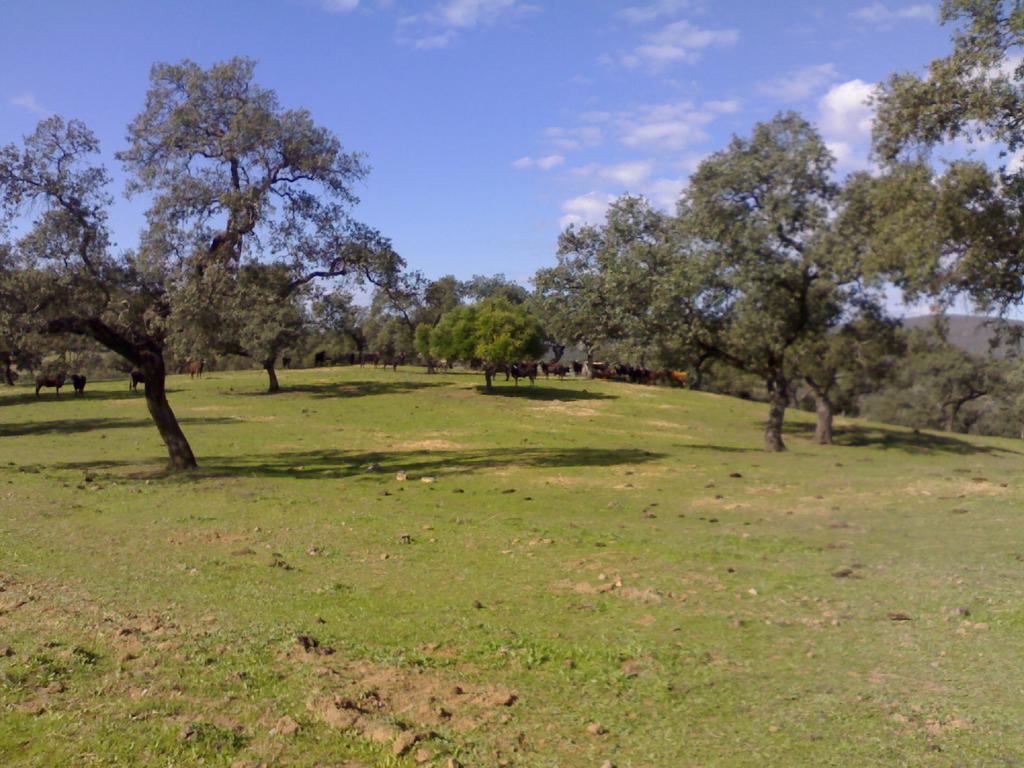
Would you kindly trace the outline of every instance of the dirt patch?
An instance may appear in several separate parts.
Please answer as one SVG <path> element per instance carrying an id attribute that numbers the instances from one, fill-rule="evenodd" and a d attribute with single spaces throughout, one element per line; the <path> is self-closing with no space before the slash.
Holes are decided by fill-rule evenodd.
<path id="1" fill-rule="evenodd" d="M 448 451 L 465 449 L 464 445 L 450 441 L 441 439 L 427 439 L 427 440 L 404 442 L 395 444 L 393 447 L 398 450 L 409 451 Z"/>
<path id="2" fill-rule="evenodd" d="M 654 605 L 659 605 L 669 601 L 686 602 L 686 596 L 670 592 L 665 592 L 649 587 L 641 587 L 625 586 L 621 578 L 602 580 L 596 584 L 591 582 L 574 582 L 567 580 L 558 581 L 552 585 L 554 590 L 559 592 L 570 591 L 575 594 L 586 595 L 611 594 L 633 602 Z"/>
<path id="3" fill-rule="evenodd" d="M 932 497 L 997 496 L 1007 494 L 1010 490 L 1008 486 L 982 479 L 974 479 L 966 481 L 923 481 L 912 483 L 904 488 L 906 495 Z"/>
<path id="4" fill-rule="evenodd" d="M 505 686 L 494 684 L 473 684 L 460 680 L 454 672 L 376 665 L 366 662 L 357 662 L 321 670 L 330 685 L 312 696 L 306 706 L 314 717 L 334 728 L 353 731 L 377 742 L 407 748 L 414 742 L 434 738 L 433 728 L 443 728 L 461 732 L 473 731 L 493 721 L 501 721 L 503 714 L 517 703 L 517 695 Z M 411 742 L 407 733 L 412 733 L 417 737 Z"/>
<path id="5" fill-rule="evenodd" d="M 537 415 L 548 416 L 555 413 L 579 417 L 587 417 L 599 415 L 599 411 L 595 405 L 584 405 L 574 402 L 563 402 L 554 401 L 531 407 L 529 411 Z"/>

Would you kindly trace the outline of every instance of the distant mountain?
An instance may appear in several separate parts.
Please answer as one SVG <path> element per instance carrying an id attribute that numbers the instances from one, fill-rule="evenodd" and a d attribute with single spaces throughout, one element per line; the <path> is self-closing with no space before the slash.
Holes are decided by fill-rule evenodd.
<path id="1" fill-rule="evenodd" d="M 991 352 L 991 341 L 995 335 L 997 326 L 993 323 L 1002 323 L 1024 332 L 1024 322 L 1015 320 L 996 320 L 990 317 L 965 315 L 945 315 L 949 327 L 948 338 L 952 344 L 972 354 L 987 355 Z M 927 328 L 933 324 L 937 316 L 929 315 L 903 319 L 904 328 Z M 1000 356 L 1006 355 L 1010 348 L 1005 342 L 995 353 Z"/>

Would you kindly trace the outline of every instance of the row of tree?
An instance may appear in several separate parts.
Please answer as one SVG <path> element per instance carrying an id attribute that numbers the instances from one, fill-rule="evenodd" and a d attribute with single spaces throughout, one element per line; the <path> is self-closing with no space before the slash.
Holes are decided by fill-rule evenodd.
<path id="1" fill-rule="evenodd" d="M 928 151 L 964 135 L 990 140 L 1010 153 L 1024 149 L 1021 102 L 1024 70 L 1010 54 L 1022 44 L 1024 11 L 1008 0 L 945 0 L 942 19 L 958 25 L 951 54 L 932 63 L 926 76 L 894 75 L 876 95 L 875 173 L 861 172 L 838 181 L 833 157 L 816 129 L 796 113 L 779 114 L 700 163 L 672 215 L 656 210 L 641 198 L 625 196 L 610 207 L 604 224 L 568 228 L 560 238 L 556 265 L 537 272 L 533 295 L 501 278 L 428 281 L 406 267 L 385 236 L 353 219 L 354 185 L 368 173 L 364 157 L 348 151 L 304 110 L 288 110 L 253 80 L 253 62 L 239 58 L 204 69 L 191 62 L 154 66 L 143 110 L 128 126 L 127 146 L 116 154 L 128 177 L 127 194 L 148 201 L 145 226 L 134 249 L 116 250 L 108 234 L 109 182 L 94 135 L 80 122 L 47 118 L 21 146 L 0 147 L 0 339 L 7 364 L 29 354 L 23 340 L 38 333 L 88 337 L 145 372 L 147 404 L 176 469 L 196 464 L 165 395 L 166 355 L 233 354 L 247 356 L 266 369 L 274 391 L 278 356 L 296 340 L 311 311 L 320 326 L 344 334 L 359 351 L 483 360 L 486 368 L 537 352 L 542 338 L 558 357 L 565 346 L 580 345 L 591 359 L 599 348 L 642 365 L 688 367 L 699 385 L 706 371 L 724 366 L 760 380 L 770 405 L 764 445 L 782 451 L 785 411 L 794 398 L 794 381 L 810 389 L 819 415 L 818 439 L 829 442 L 836 401 L 876 380 L 896 346 L 895 322 L 885 314 L 887 292 L 899 288 L 908 298 L 969 296 L 980 308 L 1006 313 L 1024 297 L 1024 176 L 1019 163 L 993 168 L 972 160 L 933 163 Z M 372 291 L 371 306 L 360 309 L 352 297 Z"/>

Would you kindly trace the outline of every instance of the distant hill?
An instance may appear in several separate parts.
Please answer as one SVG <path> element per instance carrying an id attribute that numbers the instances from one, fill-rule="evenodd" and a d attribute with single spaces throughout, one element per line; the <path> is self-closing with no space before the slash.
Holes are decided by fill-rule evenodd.
<path id="1" fill-rule="evenodd" d="M 960 315 L 945 315 L 949 325 L 948 339 L 951 343 L 970 353 L 980 355 L 988 355 L 991 350 L 991 341 L 996 333 L 993 318 L 982 316 Z M 903 326 L 909 329 L 930 327 L 937 316 L 929 315 L 903 319 Z M 1024 332 L 1024 322 L 1015 320 L 999 321 Z M 1000 356 L 1006 355 L 1010 347 L 1005 344 L 995 353 Z"/>

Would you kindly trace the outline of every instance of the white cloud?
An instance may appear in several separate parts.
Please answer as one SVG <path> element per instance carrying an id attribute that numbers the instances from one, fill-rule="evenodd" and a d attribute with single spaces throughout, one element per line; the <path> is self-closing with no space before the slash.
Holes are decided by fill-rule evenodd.
<path id="1" fill-rule="evenodd" d="M 657 72 L 672 64 L 689 63 L 699 60 L 704 50 L 711 47 L 724 47 L 734 45 L 740 37 L 735 29 L 708 30 L 698 27 L 685 20 L 680 20 L 667 25 L 657 32 L 646 37 L 645 42 L 620 58 L 620 63 L 627 68 L 645 67 Z"/>
<path id="2" fill-rule="evenodd" d="M 638 106 L 634 109 L 616 112 L 588 112 L 581 115 L 579 120 L 585 124 L 574 127 L 549 127 L 544 132 L 544 137 L 553 147 L 564 152 L 596 147 L 603 144 L 605 133 L 614 134 L 621 144 L 632 149 L 644 149 L 650 151 L 677 151 L 689 145 L 709 139 L 706 127 L 720 116 L 737 113 L 742 105 L 736 100 L 714 100 L 697 105 L 688 101 Z"/>
<path id="3" fill-rule="evenodd" d="M 575 176 L 588 177 L 596 177 L 628 190 L 635 190 L 651 176 L 654 166 L 652 162 L 647 160 L 642 160 L 606 165 L 594 163 L 574 169 L 570 172 Z"/>
<path id="4" fill-rule="evenodd" d="M 783 102 L 798 102 L 806 99 L 814 93 L 837 78 L 837 73 L 834 65 L 829 63 L 805 67 L 795 70 L 775 79 L 761 83 L 758 87 L 759 92 Z"/>
<path id="5" fill-rule="evenodd" d="M 857 139 L 870 138 L 875 112 L 868 102 L 877 86 L 858 79 L 854 79 L 831 87 L 819 102 L 820 122 L 823 132 L 827 135 Z"/>
<path id="6" fill-rule="evenodd" d="M 617 15 L 631 23 L 638 24 L 653 21 L 659 18 L 675 15 L 689 8 L 691 4 L 689 0 L 658 0 L 644 5 L 628 6 L 620 10 Z"/>
<path id="7" fill-rule="evenodd" d="M 869 102 L 876 85 L 856 79 L 832 86 L 819 101 L 819 124 L 827 145 L 837 161 L 837 168 L 842 171 L 869 168 L 870 164 L 868 157 L 872 129 L 875 115 Z"/>
<path id="8" fill-rule="evenodd" d="M 9 98 L 9 103 L 14 106 L 39 116 L 49 115 L 51 111 L 42 105 L 31 92 L 28 92 Z"/>
<path id="9" fill-rule="evenodd" d="M 842 168 L 857 164 L 858 160 L 851 145 L 847 142 L 841 141 L 826 141 L 826 147 L 836 159 L 837 166 Z"/>
<path id="10" fill-rule="evenodd" d="M 540 11 L 538 6 L 518 0 L 443 0 L 426 12 L 405 16 L 399 19 L 399 41 L 416 48 L 427 49 L 445 47 L 455 40 L 459 32 L 479 26 L 490 25 L 505 17 L 526 15 Z"/>
<path id="11" fill-rule="evenodd" d="M 678 178 L 659 178 L 648 184 L 643 190 L 643 194 L 656 206 L 665 210 L 673 211 L 687 183 L 686 179 Z"/>
<path id="12" fill-rule="evenodd" d="M 1018 150 L 1009 155 L 1006 161 L 1006 169 L 1009 173 L 1016 174 L 1024 170 L 1024 150 Z"/>
<path id="13" fill-rule="evenodd" d="M 579 225 L 587 223 L 597 224 L 603 221 L 607 209 L 615 197 L 604 193 L 591 192 L 566 200 L 561 207 L 564 215 L 559 219 L 560 228 L 564 229 L 572 224 Z"/>
<path id="14" fill-rule="evenodd" d="M 932 5 L 923 3 L 891 8 L 880 2 L 876 2 L 859 8 L 850 13 L 851 17 L 867 23 L 883 26 L 889 26 L 900 21 L 932 21 L 935 17 L 935 10 Z"/>
<path id="15" fill-rule="evenodd" d="M 574 128 L 550 127 L 544 130 L 544 137 L 556 147 L 565 151 L 579 150 L 585 147 L 593 147 L 599 145 L 603 139 L 603 133 L 600 127 L 591 125 Z"/>
<path id="16" fill-rule="evenodd" d="M 535 158 L 527 156 L 518 159 L 513 162 L 512 166 L 517 169 L 523 169 L 536 168 L 545 171 L 549 170 L 558 166 L 565 162 L 565 157 L 557 154 L 552 154 L 543 157 Z"/>
<path id="17" fill-rule="evenodd" d="M 617 118 L 620 142 L 629 148 L 644 148 L 661 151 L 676 151 L 688 146 L 708 139 L 706 128 L 719 115 L 735 112 L 740 107 L 737 101 L 717 101 L 705 103 L 701 108 L 689 102 L 670 103 L 644 106 L 629 113 L 621 113 Z"/>
<path id="18" fill-rule="evenodd" d="M 332 13 L 346 13 L 355 10 L 359 5 L 359 0 L 320 0 L 320 4 L 323 9 Z"/>

